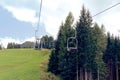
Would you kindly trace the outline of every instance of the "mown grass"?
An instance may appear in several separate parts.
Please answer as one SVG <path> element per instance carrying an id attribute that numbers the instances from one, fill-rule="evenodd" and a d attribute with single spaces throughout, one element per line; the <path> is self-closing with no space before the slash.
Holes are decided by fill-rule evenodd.
<path id="1" fill-rule="evenodd" d="M 53 75 L 52 74 L 47 72 L 47 66 L 50 53 L 50 50 L 48 50 L 44 49 L 39 51 L 40 50 L 28 49 L 10 49 L 6 50 L 0 50 L 0 80 L 50 80 L 55 79 L 53 80 L 58 80 L 58 78 L 57 78 Z"/>

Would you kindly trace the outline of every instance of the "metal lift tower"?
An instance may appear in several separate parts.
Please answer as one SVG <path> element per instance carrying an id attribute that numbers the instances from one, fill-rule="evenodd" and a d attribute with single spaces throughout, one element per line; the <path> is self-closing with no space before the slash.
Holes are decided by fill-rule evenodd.
<path id="1" fill-rule="evenodd" d="M 37 28 L 35 31 L 35 46 L 34 46 L 36 50 L 39 49 L 40 49 L 40 37 L 38 35 L 40 23 L 41 12 L 42 6 L 42 0 L 41 0 L 40 4 L 39 13 L 39 17 L 38 21 Z"/>

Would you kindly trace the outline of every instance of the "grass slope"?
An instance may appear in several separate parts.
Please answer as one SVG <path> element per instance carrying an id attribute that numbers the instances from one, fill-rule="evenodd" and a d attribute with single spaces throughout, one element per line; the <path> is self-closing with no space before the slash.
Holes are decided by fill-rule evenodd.
<path id="1" fill-rule="evenodd" d="M 6 50 L 0 50 L 0 80 L 46 80 L 50 77 L 52 76 L 52 78 L 56 77 L 54 76 L 50 73 L 49 73 L 46 71 L 47 67 L 48 59 L 50 54 L 50 50 L 42 50 L 38 51 L 40 50 L 26 49 L 10 49 Z"/>

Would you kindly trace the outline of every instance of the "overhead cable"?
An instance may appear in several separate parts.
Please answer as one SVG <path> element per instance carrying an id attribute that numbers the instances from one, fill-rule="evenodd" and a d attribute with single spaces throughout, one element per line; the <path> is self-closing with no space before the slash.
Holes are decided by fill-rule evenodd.
<path id="1" fill-rule="evenodd" d="M 112 7 L 106 8 L 106 9 L 102 11 L 97 13 L 98 14 L 96 14 L 91 17 L 94 17 L 102 13 L 103 13 L 108 10 L 111 9 L 116 6 L 120 4 L 120 2 L 116 4 L 111 6 Z"/>

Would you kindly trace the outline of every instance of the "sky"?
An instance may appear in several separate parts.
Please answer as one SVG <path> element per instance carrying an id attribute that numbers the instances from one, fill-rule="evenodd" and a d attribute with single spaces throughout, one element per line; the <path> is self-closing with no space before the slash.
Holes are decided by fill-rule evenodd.
<path id="1" fill-rule="evenodd" d="M 35 40 L 34 35 L 35 37 L 35 30 L 36 30 L 38 26 L 37 27 L 38 20 L 40 0 L 0 0 L 0 44 L 2 43 L 4 46 L 5 47 L 7 46 L 8 42 L 12 42 L 21 43 L 25 41 L 33 41 Z M 41 0 L 43 1 L 42 6 L 40 22 L 39 30 L 37 35 L 39 35 L 39 37 L 47 34 L 53 36 L 55 39 L 57 36 L 57 34 L 61 23 L 63 22 L 70 11 L 72 12 L 75 19 L 75 22 L 79 19 L 81 7 L 84 5 L 91 13 L 91 15 L 94 15 L 99 12 L 115 4 L 120 2 L 119 0 L 79 0 Z M 93 18 L 93 22 L 96 22 L 101 25 L 102 23 L 105 27 L 105 30 L 116 35 L 119 35 L 120 25 L 120 5 L 117 6 L 101 14 L 94 17 Z"/>

